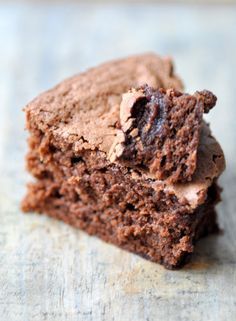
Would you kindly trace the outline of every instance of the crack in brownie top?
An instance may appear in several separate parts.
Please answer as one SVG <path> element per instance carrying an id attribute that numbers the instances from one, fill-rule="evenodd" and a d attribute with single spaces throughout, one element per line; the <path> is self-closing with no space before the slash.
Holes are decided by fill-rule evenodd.
<path id="1" fill-rule="evenodd" d="M 119 118 L 119 110 L 122 94 L 134 87 L 138 87 L 146 83 L 156 88 L 158 87 L 182 89 L 182 83 L 173 71 L 173 64 L 171 59 L 167 57 L 161 57 L 155 54 L 143 54 L 105 63 L 73 77 L 65 80 L 55 87 L 48 91 L 40 95 L 30 103 L 25 108 L 29 126 L 38 128 L 43 132 L 48 131 L 65 145 L 69 142 L 74 150 L 89 148 L 98 149 L 107 153 L 109 151 L 116 133 L 115 125 Z"/>
<path id="2" fill-rule="evenodd" d="M 202 119 L 202 114 L 209 111 L 216 104 L 216 97 L 210 92 L 206 90 L 197 92 L 193 95 L 184 94 L 174 89 L 167 89 L 160 88 L 155 90 L 151 86 L 146 85 L 136 89 L 132 89 L 127 93 L 123 95 L 123 99 L 120 108 L 120 127 L 117 131 L 117 136 L 110 151 L 109 156 L 111 161 L 119 161 L 124 163 L 130 167 L 138 167 L 155 174 L 157 179 L 168 179 L 173 182 L 190 180 L 196 168 L 197 150 L 199 144 L 200 130 Z"/>

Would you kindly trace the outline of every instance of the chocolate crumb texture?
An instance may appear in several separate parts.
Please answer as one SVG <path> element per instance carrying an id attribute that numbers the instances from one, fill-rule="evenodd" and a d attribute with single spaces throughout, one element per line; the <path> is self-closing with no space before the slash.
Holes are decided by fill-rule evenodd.
<path id="1" fill-rule="evenodd" d="M 142 168 L 146 170 L 157 179 L 167 179 L 172 183 L 180 181 L 190 181 L 196 169 L 197 155 L 197 151 L 199 144 L 203 113 L 213 108 L 216 102 L 216 97 L 210 92 L 206 90 L 197 92 L 194 95 L 184 94 L 177 90 L 173 89 L 154 89 L 146 85 L 138 89 L 131 89 L 128 93 L 124 94 L 120 107 L 120 118 L 121 128 L 117 130 L 117 135 L 110 151 L 109 156 L 111 161 L 119 161 L 130 167 Z"/>

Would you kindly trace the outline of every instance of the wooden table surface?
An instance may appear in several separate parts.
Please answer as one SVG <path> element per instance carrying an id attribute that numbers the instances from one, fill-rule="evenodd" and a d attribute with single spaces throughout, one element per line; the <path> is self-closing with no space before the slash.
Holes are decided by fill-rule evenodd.
<path id="1" fill-rule="evenodd" d="M 170 321 L 181 320 L 236 321 L 236 105 L 235 101 L 236 87 L 236 6 L 223 6 L 117 5 L 54 4 L 39 5 L 0 5 L 0 196 L 0 321 L 63 321 L 118 320 L 122 321 L 145 320 Z M 208 118 L 211 122 L 213 131 L 223 146 L 226 155 L 227 169 L 220 181 L 224 188 L 222 204 L 218 208 L 220 224 L 224 231 L 222 235 L 208 237 L 199 243 L 192 261 L 185 269 L 178 271 L 167 271 L 162 267 L 112 246 L 52 219 L 34 214 L 25 216 L 20 212 L 19 203 L 25 192 L 25 184 L 30 178 L 24 169 L 24 157 L 26 147 L 22 107 L 37 94 L 64 78 L 105 60 L 143 51 L 153 51 L 174 56 L 177 70 L 184 80 L 188 91 L 206 88 L 213 90 L 218 96 L 218 105 Z"/>

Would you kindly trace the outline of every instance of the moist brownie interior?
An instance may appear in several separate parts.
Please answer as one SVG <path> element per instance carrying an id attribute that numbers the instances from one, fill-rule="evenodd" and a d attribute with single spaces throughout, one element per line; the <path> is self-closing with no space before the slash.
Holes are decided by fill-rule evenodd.
<path id="1" fill-rule="evenodd" d="M 220 146 L 212 136 L 208 126 L 203 122 L 200 127 L 200 140 L 197 152 L 197 167 L 190 182 L 174 183 L 167 180 L 158 180 L 150 171 L 130 167 L 118 162 L 111 162 L 108 155 L 116 138 L 120 107 L 121 95 L 133 87 L 147 84 L 156 88 L 161 87 L 165 89 L 172 88 L 182 90 L 182 84 L 174 74 L 171 61 L 152 54 L 146 54 L 108 63 L 66 80 L 51 90 L 39 96 L 25 108 L 28 129 L 30 133 L 29 142 L 29 152 L 27 156 L 27 168 L 35 178 L 34 182 L 29 184 L 27 194 L 22 203 L 22 209 L 26 212 L 34 211 L 47 214 L 64 221 L 87 232 L 156 262 L 161 263 L 168 268 L 180 267 L 193 250 L 196 239 L 215 230 L 216 226 L 215 204 L 219 201 L 219 190 L 217 186 L 217 179 L 224 168 L 224 157 Z"/>

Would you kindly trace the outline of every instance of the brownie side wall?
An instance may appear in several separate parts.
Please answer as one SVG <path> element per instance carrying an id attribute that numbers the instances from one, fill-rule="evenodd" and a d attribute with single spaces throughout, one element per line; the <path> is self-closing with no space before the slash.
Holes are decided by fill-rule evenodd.
<path id="1" fill-rule="evenodd" d="M 187 254 L 192 252 L 197 226 L 200 226 L 198 236 L 200 238 L 202 229 L 215 224 L 213 212 L 215 200 L 208 200 L 208 208 L 203 205 L 192 214 L 186 204 L 180 204 L 175 196 L 162 191 L 154 190 L 150 184 L 142 182 L 138 183 L 133 180 L 127 169 L 122 169 L 114 165 L 109 164 L 99 151 L 84 151 L 77 155 L 69 150 L 60 151 L 60 146 L 55 146 L 50 139 L 38 131 L 33 131 L 29 141 L 30 150 L 27 160 L 29 171 L 37 178 L 37 182 L 29 186 L 28 193 L 22 205 L 24 211 L 34 211 L 47 214 L 62 220 L 91 234 L 96 235 L 104 240 L 141 255 L 153 261 L 161 263 L 170 268 L 179 266 Z M 202 221 L 206 223 L 201 226 Z"/>
<path id="2" fill-rule="evenodd" d="M 27 168 L 32 175 L 38 179 L 51 179 L 62 184 L 67 181 L 73 184 L 76 182 L 78 186 L 77 193 L 83 196 L 83 191 L 90 189 L 90 197 L 89 201 L 93 203 L 93 198 L 97 199 L 104 198 L 104 193 L 113 194 L 109 197 L 116 197 L 126 202 L 127 198 L 132 199 L 132 204 L 137 210 L 144 205 L 147 210 L 155 209 L 156 212 L 162 212 L 171 209 L 179 212 L 188 213 L 194 212 L 191 207 L 186 201 L 178 199 L 173 192 L 163 189 L 163 184 L 158 187 L 153 185 L 153 180 L 147 179 L 132 179 L 133 172 L 128 168 L 118 165 L 110 163 L 106 158 L 104 153 L 96 150 L 84 150 L 79 152 L 75 155 L 73 151 L 68 148 L 63 150 L 46 136 L 37 133 L 29 138 L 29 142 L 30 150 L 27 156 Z M 125 190 L 124 194 L 118 192 Z M 145 204 L 144 203 L 141 194 L 145 199 Z M 116 193 L 112 192 L 116 187 Z M 109 205 L 112 206 L 112 199 Z"/>

